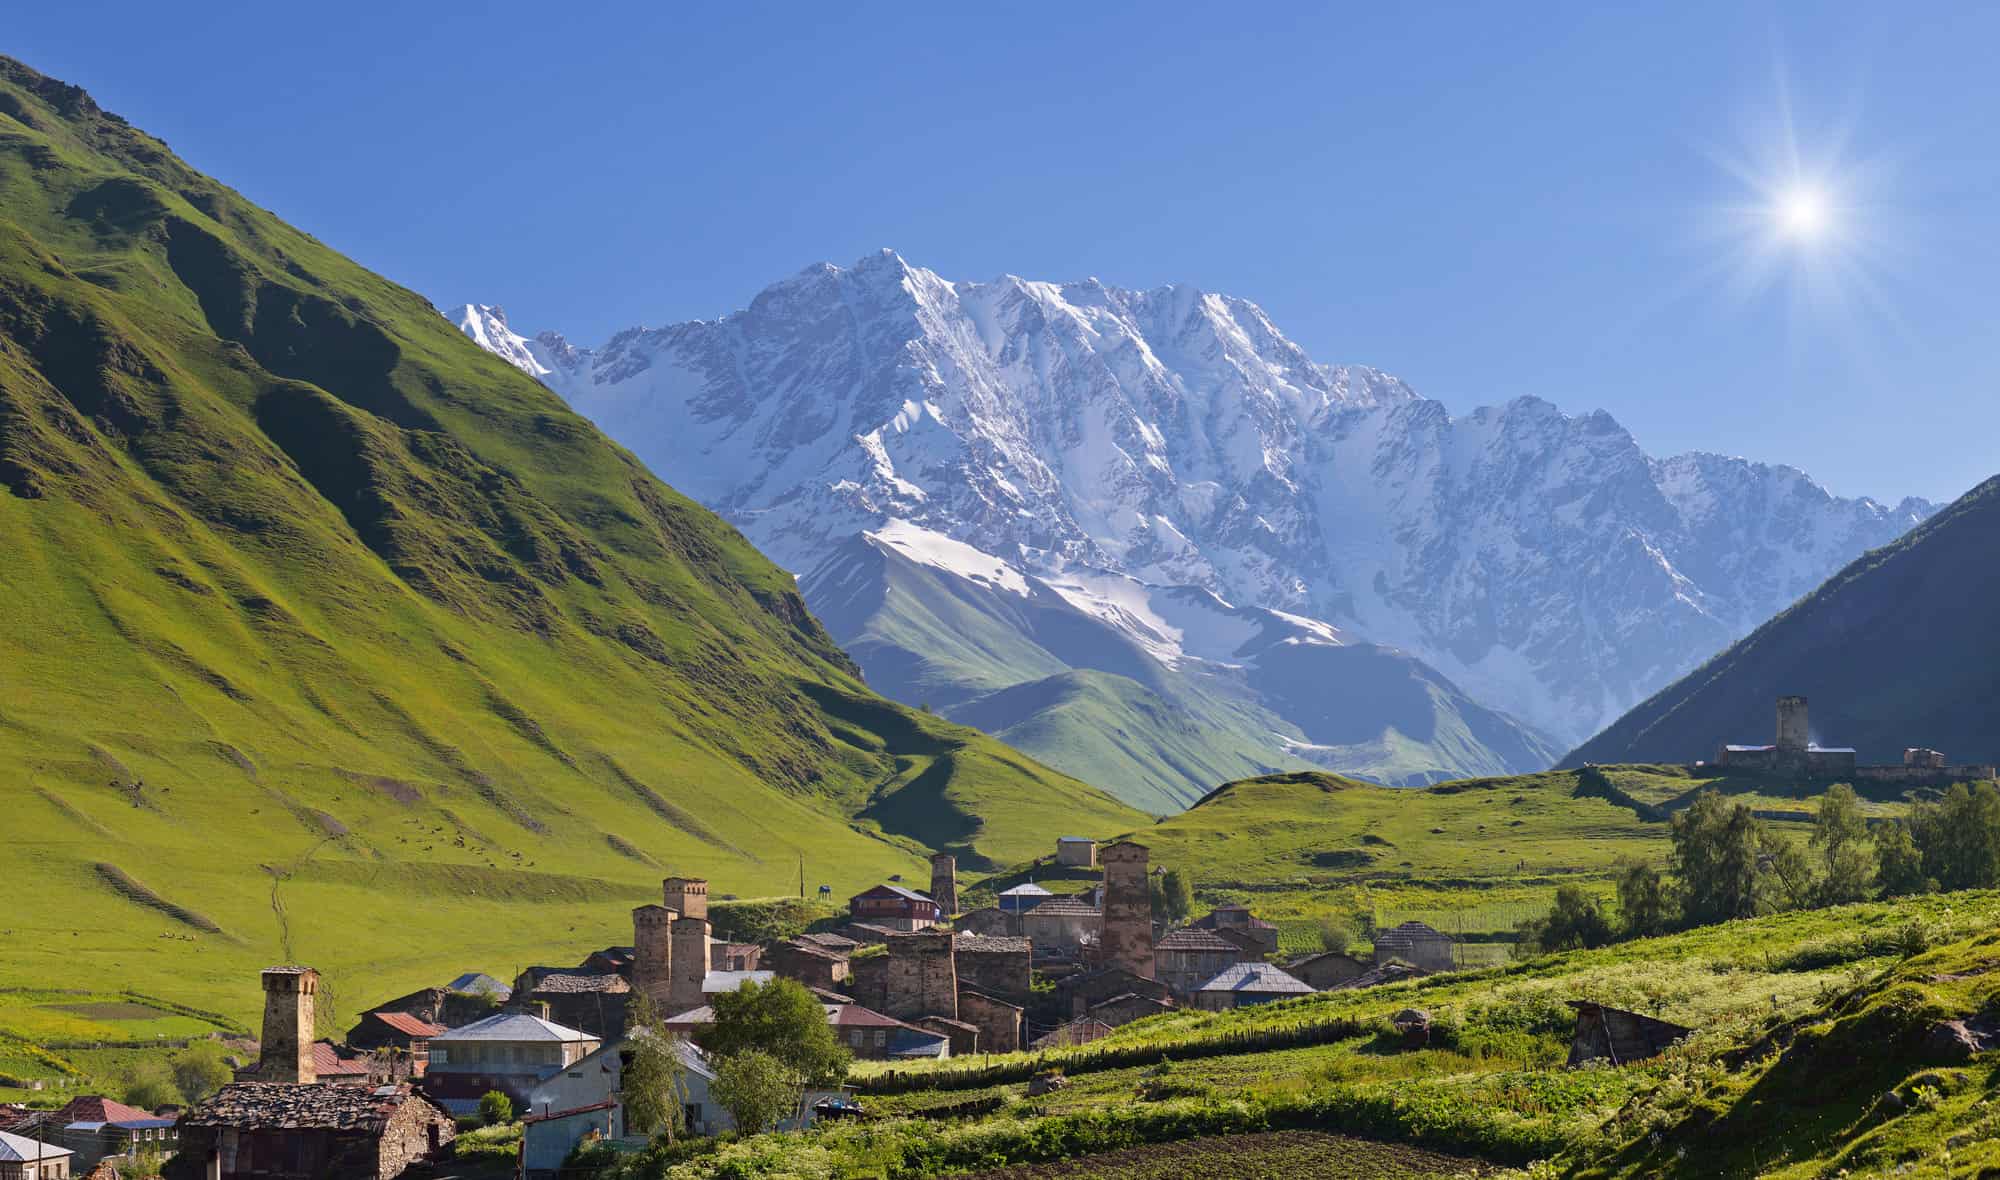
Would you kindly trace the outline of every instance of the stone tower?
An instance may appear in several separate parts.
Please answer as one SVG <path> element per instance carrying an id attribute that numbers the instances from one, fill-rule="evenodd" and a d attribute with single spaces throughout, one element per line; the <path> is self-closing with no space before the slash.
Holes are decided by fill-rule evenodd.
<path id="1" fill-rule="evenodd" d="M 705 1002 L 703 986 L 710 962 L 711 946 L 710 924 L 705 917 L 681 916 L 672 922 L 672 967 L 668 1014 L 675 1015 L 701 1007 Z"/>
<path id="2" fill-rule="evenodd" d="M 308 967 L 282 966 L 265 969 L 262 973 L 265 1003 L 259 1058 L 252 1075 L 244 1080 L 298 1084 L 314 1083 L 317 1079 L 312 1053 L 316 1027 L 315 1005 L 319 973 Z"/>
<path id="3" fill-rule="evenodd" d="M 634 937 L 634 957 L 630 982 L 634 990 L 650 997 L 661 1016 L 672 1015 L 672 946 L 671 925 L 674 919 L 673 912 L 660 905 L 645 905 L 633 909 Z"/>
<path id="4" fill-rule="evenodd" d="M 956 892 L 955 857 L 947 853 L 936 853 L 931 858 L 932 871 L 930 896 L 939 905 L 942 917 L 947 919 L 959 912 Z"/>
<path id="5" fill-rule="evenodd" d="M 907 1021 L 926 1016 L 935 1016 L 958 1019 L 958 985 L 955 956 L 956 935 L 950 931 L 926 930 L 888 937 L 888 960 L 884 1014 Z"/>
<path id="6" fill-rule="evenodd" d="M 1807 697 L 1802 696 L 1785 696 L 1779 698 L 1777 704 L 1777 723 L 1776 746 L 1781 757 L 1787 755 L 1802 756 L 1808 748 L 1809 740 L 1808 709 Z"/>
<path id="7" fill-rule="evenodd" d="M 681 917 L 707 920 L 709 916 L 708 901 L 708 881 L 701 879 L 671 877 L 663 881 L 664 905 Z"/>
<path id="8" fill-rule="evenodd" d="M 1146 979 L 1154 979 L 1152 902 L 1148 870 L 1149 851 L 1146 846 L 1122 840 L 1099 850 L 1099 863 L 1103 866 L 1104 882 L 1101 945 L 1103 967 L 1122 967 Z"/>

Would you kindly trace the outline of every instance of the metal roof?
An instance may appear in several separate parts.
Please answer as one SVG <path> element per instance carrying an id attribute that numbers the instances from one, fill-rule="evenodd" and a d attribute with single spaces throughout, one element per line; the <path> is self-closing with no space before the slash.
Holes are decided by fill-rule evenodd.
<path id="1" fill-rule="evenodd" d="M 935 905 L 935 900 L 922 893 L 897 885 L 884 883 L 854 896 L 857 898 L 875 895 L 885 891 L 909 901 L 919 902 Z"/>
<path id="2" fill-rule="evenodd" d="M 1058 844 L 1073 843 L 1095 843 L 1095 839 L 1076 836 L 1063 836 L 1058 838 Z"/>
<path id="3" fill-rule="evenodd" d="M 1231 965 L 1202 985 L 1198 990 L 1205 992 L 1309 994 L 1315 989 L 1273 965 L 1261 962 L 1244 962 Z"/>
<path id="4" fill-rule="evenodd" d="M 0 1132 L 0 1161 L 13 1162 L 33 1162 L 37 1160 L 50 1161 L 74 1155 L 69 1149 L 5 1132 Z"/>
<path id="5" fill-rule="evenodd" d="M 1036 884 L 1029 882 L 1014 887 L 1001 892 L 998 896 L 1054 896 L 1050 891 Z"/>
<path id="6" fill-rule="evenodd" d="M 735 991 L 746 983 L 765 984 L 776 978 L 776 972 L 768 970 L 708 971 L 704 976 L 702 988 L 704 994 Z"/>
<path id="7" fill-rule="evenodd" d="M 511 989 L 502 981 L 485 973 L 475 972 L 468 972 L 457 977 L 445 986 L 448 991 L 467 993 L 487 992 L 504 1001 L 510 997 Z"/>
<path id="8" fill-rule="evenodd" d="M 446 1031 L 433 1038 L 434 1042 L 448 1043 L 471 1041 L 502 1042 L 560 1042 L 597 1041 L 598 1037 L 527 1013 L 503 1012 L 462 1027 Z"/>

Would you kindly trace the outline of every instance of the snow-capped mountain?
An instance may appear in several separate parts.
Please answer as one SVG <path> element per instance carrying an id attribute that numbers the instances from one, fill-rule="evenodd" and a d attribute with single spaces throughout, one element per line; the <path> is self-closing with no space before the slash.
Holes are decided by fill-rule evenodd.
<path id="1" fill-rule="evenodd" d="M 1395 378 L 1368 368 L 1320 365 L 1287 339 L 1255 304 L 1178 285 L 1133 292 L 1097 282 L 950 282 L 885 250 L 848 268 L 814 265 L 721 319 L 622 331 L 597 348 L 577 348 L 553 333 L 521 338 L 495 309 L 468 304 L 457 316 L 467 334 L 548 383 L 677 486 L 721 511 L 779 562 L 804 573 L 845 540 L 904 520 L 1052 582 L 1097 570 L 1159 587 L 1197 587 L 1235 605 L 1283 611 L 1414 654 L 1481 700 L 1575 742 L 1809 590 L 1860 552 L 1899 536 L 1933 507 L 1833 497 L 1799 470 L 1704 454 L 1654 460 L 1606 413 L 1571 415 L 1532 397 L 1454 417 Z"/>

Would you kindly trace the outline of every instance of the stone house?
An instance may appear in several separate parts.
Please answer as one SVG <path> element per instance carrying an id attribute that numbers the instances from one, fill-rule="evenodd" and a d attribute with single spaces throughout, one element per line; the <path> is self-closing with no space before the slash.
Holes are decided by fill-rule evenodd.
<path id="1" fill-rule="evenodd" d="M 1166 985 L 1175 997 L 1191 997 L 1194 992 L 1229 966 L 1241 961 L 1242 951 L 1239 946 L 1211 931 L 1184 928 L 1170 933 L 1154 944 L 1153 970 L 1155 978 Z"/>
<path id="2" fill-rule="evenodd" d="M 979 1029 L 979 1048 L 986 1053 L 1003 1053 L 1016 1051 L 1022 1047 L 1025 1024 L 1025 1008 L 1021 1005 L 991 996 L 972 988 L 961 987 L 959 993 L 959 1018 Z"/>
<path id="3" fill-rule="evenodd" d="M 546 1005 L 548 1018 L 557 1023 L 589 1033 L 602 1040 L 618 1039 L 624 1033 L 634 989 L 626 977 L 613 973 L 586 973 L 574 970 L 537 971 L 524 974 L 514 993 L 526 1005 Z"/>
<path id="4" fill-rule="evenodd" d="M 883 926 L 892 930 L 905 932 L 925 929 L 937 923 L 942 916 L 939 904 L 922 893 L 892 884 L 882 884 L 849 898 L 850 918 L 859 923 Z"/>
<path id="5" fill-rule="evenodd" d="M 510 1010 L 431 1039 L 429 1065 L 422 1083 L 425 1096 L 454 1115 L 475 1113 L 481 1096 L 494 1089 L 505 1094 L 519 1107 L 524 1106 L 537 1083 L 566 1069 L 600 1047 L 601 1039 L 581 1030 L 557 1024 L 541 1016 Z"/>
<path id="6" fill-rule="evenodd" d="M 977 1053 L 980 1030 L 977 1025 L 965 1021 L 927 1015 L 916 1022 L 918 1028 L 947 1038 L 951 1056 L 969 1056 Z"/>
<path id="7" fill-rule="evenodd" d="M 793 941 L 812 945 L 827 951 L 845 956 L 851 956 L 862 944 L 853 939 L 830 932 L 808 932 L 798 936 Z"/>
<path id="8" fill-rule="evenodd" d="M 1086 943 L 1094 945 L 1098 941 L 1101 929 L 1102 915 L 1099 909 L 1080 899 L 1068 897 L 1054 897 L 1020 915 L 1021 930 L 1038 952 L 1057 957 L 1076 957 Z"/>
<path id="9" fill-rule="evenodd" d="M 885 953 L 853 957 L 849 962 L 849 976 L 842 990 L 860 1004 L 876 1010 L 884 1010 L 888 1005 L 888 980 L 890 959 Z"/>
<path id="10" fill-rule="evenodd" d="M 1313 994 L 1314 988 L 1273 965 L 1258 961 L 1233 964 L 1199 987 L 1194 994 L 1194 1005 L 1202 1010 L 1218 1011 L 1267 1003 Z"/>
<path id="11" fill-rule="evenodd" d="M 1291 962 L 1286 968 L 1288 973 L 1308 984 L 1316 990 L 1328 990 L 1357 977 L 1366 972 L 1371 964 L 1355 956 L 1340 951 L 1326 951 Z"/>
<path id="12" fill-rule="evenodd" d="M 1097 867 L 1097 843 L 1093 839 L 1075 836 L 1063 836 L 1057 840 L 1056 860 L 1058 864 L 1068 867 L 1091 868 Z"/>
<path id="13" fill-rule="evenodd" d="M 716 941 L 711 946 L 710 970 L 736 972 L 755 971 L 762 968 L 763 946 L 753 943 Z"/>
<path id="14" fill-rule="evenodd" d="M 1374 963 L 1379 966 L 1393 960 L 1404 962 L 1430 973 L 1453 971 L 1456 967 L 1455 944 L 1451 937 L 1422 922 L 1408 921 L 1386 932 L 1378 932 L 1374 939 Z"/>
<path id="15" fill-rule="evenodd" d="M 1072 1017 L 1080 1017 L 1097 1004 L 1118 996 L 1134 994 L 1152 999 L 1167 1005 L 1171 1005 L 1171 993 L 1167 985 L 1157 979 L 1145 977 L 1124 968 L 1113 967 L 1067 977 L 1057 982 L 1058 1009 Z"/>
<path id="16" fill-rule="evenodd" d="M 429 1040 L 447 1030 L 405 1012 L 379 1011 L 365 1014 L 347 1034 L 347 1043 L 354 1048 L 368 1051 L 393 1050 L 407 1054 L 419 1074 L 428 1060 Z"/>
<path id="17" fill-rule="evenodd" d="M 769 956 L 772 968 L 780 976 L 796 980 L 812 988 L 836 990 L 847 981 L 850 971 L 848 955 L 829 950 L 817 944 L 794 939 L 778 943 L 772 949 Z"/>
<path id="18" fill-rule="evenodd" d="M 67 1148 L 10 1132 L 0 1132 L 0 1180 L 70 1180 L 74 1152 Z"/>
<path id="19" fill-rule="evenodd" d="M 1225 927 L 1211 932 L 1237 946 L 1244 961 L 1264 961 L 1271 952 L 1269 942 L 1252 930 L 1230 927 Z"/>
<path id="20" fill-rule="evenodd" d="M 954 945 L 958 983 L 994 997 L 1023 1004 L 1028 1001 L 1032 988 L 1033 945 L 1026 937 L 1000 937 L 960 934 L 955 936 Z"/>
<path id="21" fill-rule="evenodd" d="M 954 920 L 954 927 L 961 932 L 972 933 L 988 936 L 1022 936 L 1020 915 L 1001 910 L 998 906 L 980 908 L 960 915 Z"/>
<path id="22" fill-rule="evenodd" d="M 1229 904 L 1216 907 L 1208 914 L 1190 924 L 1193 928 L 1210 930 L 1217 933 L 1240 932 L 1249 940 L 1243 944 L 1247 950 L 1253 950 L 1254 957 L 1267 958 L 1278 953 L 1278 927 L 1273 923 L 1256 917 L 1243 905 Z"/>
<path id="23" fill-rule="evenodd" d="M 1111 1026 L 1099 1020 L 1088 1018 L 1081 1018 L 1062 1025 L 1038 1038 L 1029 1047 L 1038 1050 L 1071 1047 L 1087 1044 L 1110 1034 L 1113 1030 Z"/>
<path id="24" fill-rule="evenodd" d="M 1096 1020 L 1113 1027 L 1119 1027 L 1137 1020 L 1174 1010 L 1173 1005 L 1165 1000 L 1129 992 L 1100 1001 L 1090 1006 L 1082 1016 Z"/>
<path id="25" fill-rule="evenodd" d="M 357 1180 L 390 1180 L 455 1138 L 456 1126 L 450 1115 L 404 1085 L 369 1088 L 336 1085 L 241 1082 L 226 1085 L 215 1095 L 186 1112 L 181 1121 L 181 1157 L 194 1159 L 211 1179 L 304 1180 L 335 1176 Z"/>

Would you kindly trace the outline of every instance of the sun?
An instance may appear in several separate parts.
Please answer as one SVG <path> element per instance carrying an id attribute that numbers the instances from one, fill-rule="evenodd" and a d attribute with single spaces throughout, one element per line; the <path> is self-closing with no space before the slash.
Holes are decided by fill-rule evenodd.
<path id="1" fill-rule="evenodd" d="M 1822 239 L 1829 231 L 1832 219 L 1829 203 L 1825 194 L 1814 186 L 1796 186 L 1778 194 L 1772 210 L 1772 215 L 1780 235 L 1795 242 L 1809 243 Z"/>

